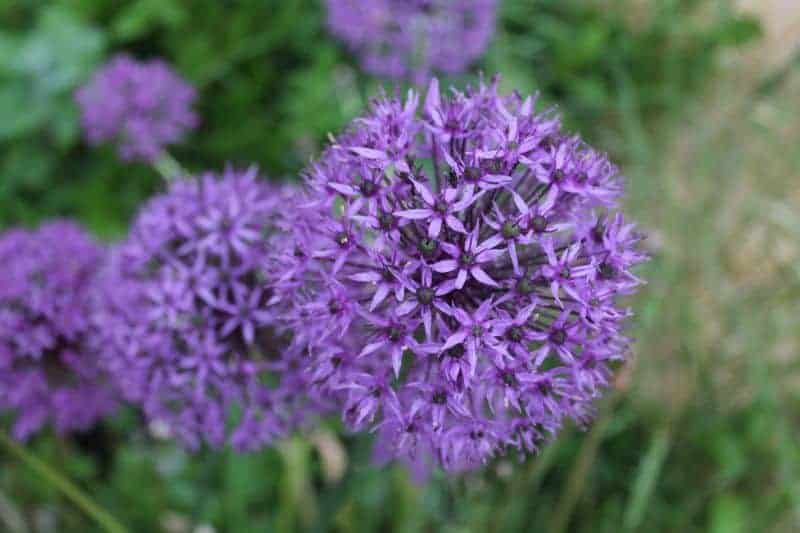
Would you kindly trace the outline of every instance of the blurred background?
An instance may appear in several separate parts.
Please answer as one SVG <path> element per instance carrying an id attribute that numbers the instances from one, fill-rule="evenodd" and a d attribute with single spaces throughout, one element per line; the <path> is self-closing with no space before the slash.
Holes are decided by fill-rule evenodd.
<path id="1" fill-rule="evenodd" d="M 336 421 L 282 443 L 277 449 L 246 456 L 230 452 L 187 454 L 128 410 L 86 434 L 62 439 L 43 434 L 25 447 L 73 480 L 132 531 L 180 533 L 275 531 L 399 532 L 546 531 L 557 532 L 704 531 L 719 533 L 800 531 L 800 116 L 800 1 L 781 0 L 502 0 L 496 35 L 487 55 L 466 75 L 445 81 L 462 87 L 479 73 L 502 73 L 504 90 L 540 91 L 545 102 L 559 106 L 569 128 L 612 155 L 628 178 L 627 208 L 647 233 L 652 260 L 639 273 L 650 282 L 633 302 L 635 349 L 588 431 L 567 428 L 538 458 L 498 460 L 482 471 L 462 477 L 433 476 L 424 486 L 414 485 L 401 467 L 380 469 L 371 464 L 368 438 L 344 434 Z M 162 56 L 198 88 L 201 127 L 172 154 L 192 170 L 255 162 L 273 180 L 292 180 L 322 144 L 327 132 L 338 132 L 382 85 L 359 71 L 356 61 L 325 30 L 325 9 L 319 0 L 49 0 L 0 1 L 0 228 L 58 216 L 73 216 L 106 240 L 122 236 L 138 204 L 161 187 L 160 177 L 145 165 L 120 163 L 112 148 L 90 149 L 81 140 L 73 91 L 112 53 L 124 50 L 141 58 Z M 0 532 L 89 532 L 98 527 L 43 478 L 0 450 Z"/>

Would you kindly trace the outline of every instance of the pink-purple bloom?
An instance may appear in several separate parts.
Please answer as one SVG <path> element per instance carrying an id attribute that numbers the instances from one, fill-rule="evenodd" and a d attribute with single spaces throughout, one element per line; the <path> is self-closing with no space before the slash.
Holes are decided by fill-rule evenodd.
<path id="1" fill-rule="evenodd" d="M 454 74 L 462 72 L 485 52 L 494 32 L 497 0 L 327 0 L 329 26 L 333 34 L 345 42 L 360 59 L 365 70 L 380 76 L 424 82 L 431 72 Z"/>
<path id="2" fill-rule="evenodd" d="M 126 160 L 143 160 L 149 162 L 156 160 L 166 146 L 182 141 L 188 131 L 197 126 L 198 118 L 192 108 L 196 95 L 195 89 L 161 60 L 138 61 L 127 55 L 117 55 L 97 71 L 88 82 L 76 92 L 76 100 L 81 110 L 81 122 L 87 139 L 93 146 L 109 142 L 116 146 L 121 157 Z"/>
<path id="3" fill-rule="evenodd" d="M 79 227 L 67 221 L 54 221 L 42 225 L 38 230 L 12 229 L 0 235 L 0 342 L 0 411 L 14 412 L 15 422 L 12 432 L 17 439 L 26 439 L 50 423 L 58 433 L 88 429 L 94 423 L 114 410 L 116 404 L 113 392 L 108 386 L 97 357 L 91 346 L 91 338 L 95 334 L 90 321 L 92 306 L 92 286 L 103 261 L 104 249 Z"/>
<path id="4" fill-rule="evenodd" d="M 374 101 L 368 114 L 356 120 L 306 172 L 306 192 L 287 220 L 292 240 L 279 248 L 271 282 L 283 319 L 308 348 L 312 385 L 340 402 L 344 420 L 351 429 L 377 431 L 377 456 L 408 461 L 420 473 L 436 463 L 451 471 L 475 468 L 510 450 L 533 453 L 569 419 L 584 423 L 630 343 L 621 331 L 630 313 L 618 297 L 633 293 L 642 282 L 630 270 L 646 258 L 638 246 L 641 236 L 616 208 L 623 186 L 617 168 L 602 154 L 563 130 L 556 114 L 536 111 L 534 98 L 499 94 L 496 81 L 443 95 L 434 78 L 421 105 L 413 90 L 405 97 L 385 97 Z"/>
<path id="5" fill-rule="evenodd" d="M 229 169 L 220 175 L 209 173 L 172 182 L 167 192 L 149 201 L 141 210 L 126 241 L 115 250 L 103 281 L 106 300 L 97 315 L 105 363 L 127 399 L 142 407 L 149 420 L 163 422 L 188 446 L 194 448 L 204 443 L 214 447 L 230 444 L 239 450 L 251 450 L 270 443 L 295 428 L 311 411 L 312 402 L 307 398 L 302 349 L 274 326 L 275 314 L 268 306 L 272 294 L 265 284 L 276 216 L 290 199 L 278 188 L 259 178 L 255 169 L 240 171 Z"/>

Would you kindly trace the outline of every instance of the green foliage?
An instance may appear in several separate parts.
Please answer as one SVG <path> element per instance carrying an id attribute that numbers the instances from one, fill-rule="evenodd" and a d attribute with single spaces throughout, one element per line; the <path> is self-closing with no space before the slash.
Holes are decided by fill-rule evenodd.
<path id="1" fill-rule="evenodd" d="M 633 106 L 635 112 L 647 117 L 652 125 L 665 114 L 679 112 L 684 98 L 699 89 L 712 76 L 718 54 L 723 48 L 746 43 L 759 35 L 759 23 L 751 17 L 733 14 L 726 10 L 714 11 L 711 2 L 694 0 L 645 0 L 641 2 L 566 0 L 535 0 L 503 3 L 502 24 L 507 31 L 501 35 L 489 61 L 492 71 L 511 72 L 507 85 L 532 90 L 540 90 L 550 101 L 555 101 L 586 137 L 593 141 L 608 137 L 610 133 L 618 135 L 625 106 Z"/>

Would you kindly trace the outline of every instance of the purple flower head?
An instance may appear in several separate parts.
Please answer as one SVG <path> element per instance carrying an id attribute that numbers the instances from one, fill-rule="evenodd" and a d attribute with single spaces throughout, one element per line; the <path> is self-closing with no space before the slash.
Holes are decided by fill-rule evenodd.
<path id="1" fill-rule="evenodd" d="M 140 212 L 126 241 L 116 250 L 105 280 L 107 300 L 97 320 L 103 333 L 104 359 L 127 399 L 142 406 L 149 419 L 165 422 L 184 443 L 193 448 L 204 442 L 214 447 L 229 443 L 242 450 L 255 449 L 290 431 L 311 412 L 311 402 L 306 400 L 306 376 L 301 363 L 305 349 L 272 326 L 276 319 L 270 307 L 271 292 L 265 286 L 276 215 L 290 199 L 283 191 L 258 178 L 255 168 L 242 172 L 227 169 L 222 175 L 206 174 L 173 182 L 166 193 L 151 200 Z"/>
<path id="2" fill-rule="evenodd" d="M 448 470 L 471 469 L 510 449 L 531 453 L 567 419 L 585 420 L 603 389 L 608 386 L 613 361 L 622 359 L 628 343 L 621 330 L 629 313 L 618 301 L 618 295 L 632 293 L 642 283 L 630 270 L 646 258 L 637 246 L 641 237 L 615 208 L 623 186 L 616 168 L 605 156 L 563 131 L 555 114 L 535 112 L 533 98 L 498 95 L 496 82 L 443 96 L 435 79 L 430 85 L 422 110 L 413 91 L 405 100 L 384 97 L 340 136 L 306 174 L 307 193 L 286 225 L 294 240 L 279 258 L 275 298 L 288 308 L 284 316 L 300 336 L 306 336 L 314 387 L 339 396 L 345 422 L 353 429 L 371 428 L 378 433 L 379 458 L 402 458 L 415 468 L 436 462 Z"/>
<path id="3" fill-rule="evenodd" d="M 462 72 L 485 51 L 494 32 L 497 0 L 327 0 L 331 32 L 342 40 L 360 57 L 363 67 L 371 73 L 396 79 L 409 79 L 421 83 L 434 71 L 451 74 Z"/>
<path id="4" fill-rule="evenodd" d="M 13 432 L 16 438 L 24 440 L 50 422 L 59 433 L 86 429 L 115 408 L 114 395 L 107 385 L 99 366 L 99 359 L 88 342 L 94 334 L 89 318 L 92 307 L 91 287 L 103 263 L 103 249 L 81 229 L 70 222 L 56 221 L 45 224 L 35 231 L 14 229 L 0 235 L 0 256 L 3 266 L 0 276 L 0 409 L 15 412 L 16 416 Z"/>
<path id="5" fill-rule="evenodd" d="M 158 158 L 165 146 L 181 141 L 187 131 L 196 127 L 198 120 L 192 108 L 196 95 L 194 88 L 172 70 L 165 62 L 158 60 L 140 62 L 126 55 L 118 55 L 96 72 L 88 82 L 76 92 L 76 99 L 81 109 L 83 127 L 88 141 L 94 145 L 110 142 L 116 144 L 121 157 L 126 160 L 138 159 L 151 162 Z"/>

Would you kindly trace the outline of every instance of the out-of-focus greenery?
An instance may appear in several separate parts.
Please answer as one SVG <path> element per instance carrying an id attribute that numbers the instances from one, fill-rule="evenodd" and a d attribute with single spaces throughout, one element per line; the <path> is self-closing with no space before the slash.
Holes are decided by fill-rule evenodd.
<path id="1" fill-rule="evenodd" d="M 219 531 L 555 531 L 708 531 L 724 533 L 800 530 L 800 469 L 797 353 L 800 346 L 800 193 L 797 185 L 800 132 L 791 112 L 800 102 L 800 81 L 791 72 L 768 86 L 736 64 L 722 68 L 721 53 L 733 57 L 759 34 L 757 21 L 736 14 L 720 0 L 504 0 L 496 42 L 474 73 L 450 81 L 459 85 L 475 80 L 478 71 L 503 73 L 504 87 L 541 91 L 545 103 L 559 105 L 573 128 L 616 157 L 629 177 L 628 209 L 648 233 L 653 260 L 640 273 L 650 283 L 635 301 L 634 353 L 587 433 L 569 428 L 537 458 L 501 460 L 465 477 L 434 476 L 423 486 L 413 485 L 401 468 L 377 468 L 370 462 L 370 436 L 347 436 L 335 421 L 262 453 L 241 456 L 230 452 L 188 454 L 143 425 L 137 413 L 129 409 L 89 434 L 63 440 L 47 434 L 31 441 L 27 448 L 70 477 L 132 531 L 200 532 L 205 524 Z M 338 132 L 380 86 L 359 72 L 356 63 L 324 30 L 324 10 L 312 0 L 195 0 L 54 0 L 10 1 L 0 7 L 0 227 L 58 215 L 75 216 L 105 238 L 120 236 L 138 203 L 161 187 L 159 176 L 143 165 L 121 165 L 110 148 L 90 149 L 81 142 L 71 93 L 104 59 L 121 50 L 142 57 L 163 56 L 198 87 L 202 126 L 173 154 L 191 170 L 254 162 L 273 179 L 293 179 L 330 132 Z M 46 483 L 0 450 L 0 531 L 87 532 L 98 527 Z"/>

